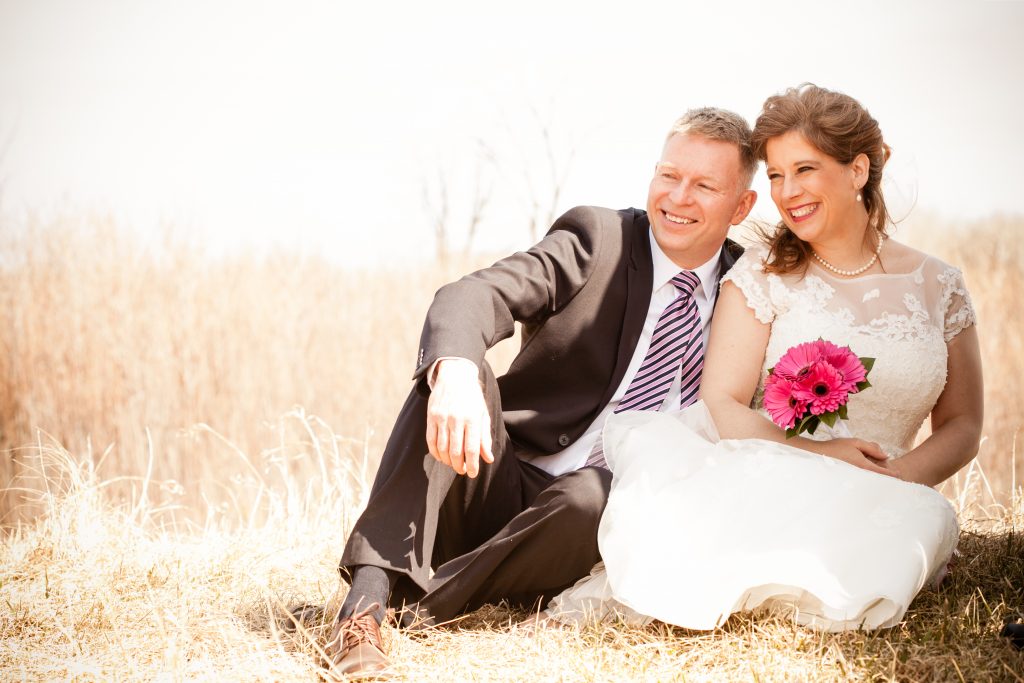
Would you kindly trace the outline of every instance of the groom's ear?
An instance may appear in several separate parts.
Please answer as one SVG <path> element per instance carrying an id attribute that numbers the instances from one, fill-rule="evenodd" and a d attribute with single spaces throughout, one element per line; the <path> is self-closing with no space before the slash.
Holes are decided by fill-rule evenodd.
<path id="1" fill-rule="evenodd" d="M 748 215 L 752 209 L 757 199 L 757 193 L 753 190 L 748 189 L 743 191 L 740 197 L 739 202 L 730 222 L 731 225 L 737 225 L 743 221 Z"/>

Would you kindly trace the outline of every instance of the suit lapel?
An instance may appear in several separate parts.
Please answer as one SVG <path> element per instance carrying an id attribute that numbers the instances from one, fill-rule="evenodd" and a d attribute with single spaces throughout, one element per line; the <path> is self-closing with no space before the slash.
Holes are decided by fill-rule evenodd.
<path id="1" fill-rule="evenodd" d="M 618 345 L 616 362 L 613 374 L 606 390 L 606 395 L 602 398 L 601 405 L 606 405 L 622 381 L 642 332 L 650 304 L 653 284 L 653 268 L 648 221 L 646 215 L 642 214 L 635 219 L 632 227 L 633 231 L 627 265 L 627 296 L 622 328 Z"/>
<path id="2" fill-rule="evenodd" d="M 721 253 L 718 272 L 719 278 L 714 306 L 712 310 L 713 314 L 718 302 L 721 288 L 722 280 L 738 259 L 744 253 L 744 248 L 740 245 L 732 240 L 726 239 Z"/>

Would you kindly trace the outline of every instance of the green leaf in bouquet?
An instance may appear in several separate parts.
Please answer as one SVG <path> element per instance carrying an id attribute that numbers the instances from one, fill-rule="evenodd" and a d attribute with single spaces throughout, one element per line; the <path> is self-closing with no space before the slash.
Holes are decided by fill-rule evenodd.
<path id="1" fill-rule="evenodd" d="M 861 357 L 859 359 L 864 367 L 866 373 L 870 372 L 876 359 L 869 357 Z"/>
<path id="2" fill-rule="evenodd" d="M 872 386 L 870 382 L 865 379 L 864 381 L 860 382 L 856 385 L 858 392 L 863 390 Z"/>
<path id="3" fill-rule="evenodd" d="M 828 412 L 819 416 L 819 419 L 831 428 L 834 427 L 838 416 L 836 412 Z"/>
<path id="4" fill-rule="evenodd" d="M 794 436 L 798 435 L 803 432 L 807 430 L 809 421 L 814 416 L 807 415 L 796 423 L 790 430 L 787 430 L 787 433 L 792 431 Z"/>
<path id="5" fill-rule="evenodd" d="M 844 420 L 848 420 L 848 408 L 847 404 L 839 405 L 838 412 L 838 417 Z"/>
<path id="6" fill-rule="evenodd" d="M 813 435 L 820 423 L 818 416 L 811 415 L 806 417 L 802 421 L 800 426 L 802 430 L 807 431 L 808 433 Z"/>

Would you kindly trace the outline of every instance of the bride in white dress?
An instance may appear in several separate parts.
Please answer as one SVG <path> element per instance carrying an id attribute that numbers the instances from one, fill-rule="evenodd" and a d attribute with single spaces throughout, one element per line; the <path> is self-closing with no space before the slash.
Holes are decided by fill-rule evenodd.
<path id="1" fill-rule="evenodd" d="M 551 602 L 546 614 L 564 623 L 609 618 L 645 623 L 653 618 L 688 628 L 711 630 L 735 612 L 762 609 L 790 614 L 799 623 L 826 630 L 885 628 L 898 624 L 915 595 L 929 582 L 940 579 L 958 539 L 958 523 L 950 503 L 931 487 L 951 476 L 977 453 L 982 419 L 981 365 L 974 314 L 960 270 L 885 237 L 888 219 L 880 189 L 881 171 L 889 153 L 875 120 L 852 97 L 805 85 L 768 99 L 754 129 L 754 149 L 766 163 L 772 197 L 783 219 L 769 243 L 750 248 L 723 280 L 702 381 L 702 401 L 678 413 L 626 412 L 609 418 L 604 433 L 606 458 L 615 477 L 598 536 L 604 564 Z M 789 440 L 770 420 L 761 403 L 766 373 L 791 346 L 821 337 L 876 361 L 869 377 L 872 387 L 849 398 L 849 421 Z M 932 434 L 915 448 L 915 434 L 930 415 Z"/>

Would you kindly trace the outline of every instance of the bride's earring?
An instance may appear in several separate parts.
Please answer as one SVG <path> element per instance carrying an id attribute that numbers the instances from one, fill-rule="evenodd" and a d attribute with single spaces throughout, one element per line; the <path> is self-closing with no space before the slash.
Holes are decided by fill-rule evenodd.
<path id="1" fill-rule="evenodd" d="M 858 191 L 856 195 L 856 201 L 858 202 L 862 202 L 862 196 L 861 192 Z"/>

